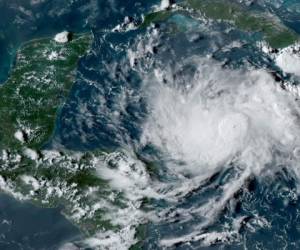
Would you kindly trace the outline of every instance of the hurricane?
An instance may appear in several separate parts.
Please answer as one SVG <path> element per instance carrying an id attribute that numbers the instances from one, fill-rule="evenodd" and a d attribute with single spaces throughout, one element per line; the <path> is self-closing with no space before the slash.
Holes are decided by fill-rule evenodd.
<path id="1" fill-rule="evenodd" d="M 300 37 L 299 20 L 300 6 L 297 0 L 257 0 L 174 0 L 133 1 L 117 0 L 57 1 L 43 0 L 21 1 L 0 1 L 0 13 L 3 18 L 0 32 L 0 249 L 117 250 L 130 250 L 279 249 L 298 249 L 300 242 L 299 212 L 300 176 L 300 72 Z"/>

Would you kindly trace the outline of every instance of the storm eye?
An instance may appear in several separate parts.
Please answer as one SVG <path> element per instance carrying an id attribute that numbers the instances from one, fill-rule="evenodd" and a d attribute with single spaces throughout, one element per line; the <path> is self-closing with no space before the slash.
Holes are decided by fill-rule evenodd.
<path id="1" fill-rule="evenodd" d="M 226 116 L 221 120 L 219 124 L 218 131 L 220 138 L 226 143 L 234 143 L 239 139 L 243 138 L 246 134 L 248 127 L 248 119 L 245 115 L 238 113 L 233 113 L 235 114 L 230 114 Z"/>

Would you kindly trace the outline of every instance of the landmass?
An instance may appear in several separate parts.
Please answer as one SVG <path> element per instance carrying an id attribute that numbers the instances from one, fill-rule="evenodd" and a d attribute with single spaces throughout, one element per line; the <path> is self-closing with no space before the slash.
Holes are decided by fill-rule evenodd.
<path id="1" fill-rule="evenodd" d="M 176 14 L 189 15 L 191 14 L 201 18 L 217 21 L 226 22 L 235 26 L 241 30 L 248 32 L 261 34 L 263 39 L 272 47 L 275 49 L 280 49 L 294 44 L 300 40 L 299 35 L 282 23 L 280 19 L 269 12 L 267 12 L 260 10 L 253 10 L 247 7 L 229 0 L 184 0 L 173 7 L 150 13 L 146 15 L 142 24 L 141 27 L 146 27 L 153 23 L 158 23 L 166 20 L 170 17 Z"/>
<path id="2" fill-rule="evenodd" d="M 40 149 L 49 139 L 54 130 L 56 115 L 59 109 L 64 102 L 69 93 L 74 81 L 75 71 L 79 58 L 87 52 L 91 43 L 91 34 L 76 36 L 73 40 L 65 44 L 60 44 L 51 38 L 44 38 L 31 41 L 23 45 L 17 52 L 16 61 L 9 78 L 0 88 L 0 114 L 1 118 L 0 129 L 0 149 L 12 148 L 17 149 L 25 146 L 36 150 Z"/>
<path id="3" fill-rule="evenodd" d="M 57 116 L 72 88 L 79 60 L 90 51 L 93 38 L 91 33 L 69 35 L 71 34 L 62 32 L 53 39 L 48 37 L 29 41 L 21 46 L 16 55 L 16 61 L 8 79 L 0 88 L 0 189 L 20 200 L 28 200 L 40 206 L 51 207 L 62 205 L 64 215 L 88 235 L 93 235 L 99 232 L 114 232 L 126 226 L 126 219 L 123 226 L 114 221 L 110 212 L 115 210 L 115 217 L 119 213 L 125 217 L 130 213 L 130 206 L 139 206 L 142 201 L 136 204 L 128 203 L 124 194 L 116 189 L 112 189 L 108 180 L 101 178 L 97 171 L 101 164 L 112 171 L 117 168 L 113 157 L 101 151 L 80 153 L 63 150 L 53 150 L 45 147 L 51 139 L 55 129 L 55 123 Z M 219 22 L 226 22 L 244 31 L 262 34 L 263 39 L 274 49 L 282 49 L 299 42 L 299 36 L 271 14 L 258 11 L 253 11 L 227 0 L 186 0 L 172 7 L 168 1 L 162 10 L 147 14 L 139 28 L 147 27 L 152 23 L 161 23 L 176 14 L 191 15 Z M 137 230 L 136 238 L 143 238 L 144 230 L 142 225 Z M 115 153 L 114 157 L 126 160 L 126 156 L 121 153 Z M 135 165 L 129 165 L 129 169 L 124 170 L 124 175 L 130 175 L 130 168 L 134 169 Z M 139 249 L 139 245 L 135 245 L 134 249 Z M 126 213 L 120 212 L 123 208 Z M 136 225 L 140 224 L 137 218 Z M 125 25 L 131 21 L 127 20 Z"/>
<path id="4" fill-rule="evenodd" d="M 44 148 L 52 137 L 55 127 L 55 121 L 60 110 L 69 94 L 74 82 L 76 71 L 80 58 L 87 54 L 91 47 L 93 38 L 91 32 L 72 36 L 72 40 L 67 41 L 61 36 L 60 42 L 48 37 L 29 41 L 21 46 L 16 55 L 16 61 L 8 79 L 0 88 L 0 189 L 20 200 L 28 200 L 40 206 L 48 207 L 63 206 L 63 213 L 68 218 L 84 232 L 89 236 L 100 230 L 106 230 L 116 228 L 103 216 L 109 200 L 101 205 L 101 199 L 110 195 L 111 206 L 117 203 L 121 205 L 121 200 L 115 199 L 120 195 L 108 189 L 107 182 L 99 178 L 96 172 L 97 161 L 105 158 L 105 154 L 101 152 L 85 153 L 77 153 L 64 150 L 58 151 Z"/>

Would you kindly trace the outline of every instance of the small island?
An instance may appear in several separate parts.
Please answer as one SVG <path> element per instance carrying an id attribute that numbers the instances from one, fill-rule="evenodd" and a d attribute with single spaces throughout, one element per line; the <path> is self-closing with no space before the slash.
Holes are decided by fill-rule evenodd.
<path id="1" fill-rule="evenodd" d="M 199 17 L 216 21 L 226 22 L 235 26 L 243 31 L 261 34 L 263 39 L 274 49 L 280 49 L 295 44 L 300 39 L 298 34 L 286 26 L 276 17 L 270 13 L 261 11 L 254 11 L 246 7 L 229 0 L 184 0 L 176 5 L 174 8 L 165 8 L 159 11 L 151 13 L 145 16 L 144 21 L 141 25 L 141 27 L 146 27 L 152 23 L 163 22 L 175 14 L 190 15 L 191 13 L 197 17 Z"/>

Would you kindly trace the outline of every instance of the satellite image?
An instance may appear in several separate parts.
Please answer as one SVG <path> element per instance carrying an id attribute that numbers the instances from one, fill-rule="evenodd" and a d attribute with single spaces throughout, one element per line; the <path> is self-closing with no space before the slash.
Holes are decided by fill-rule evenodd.
<path id="1" fill-rule="evenodd" d="M 0 0 L 0 250 L 220 250 L 300 250 L 300 0 Z"/>

